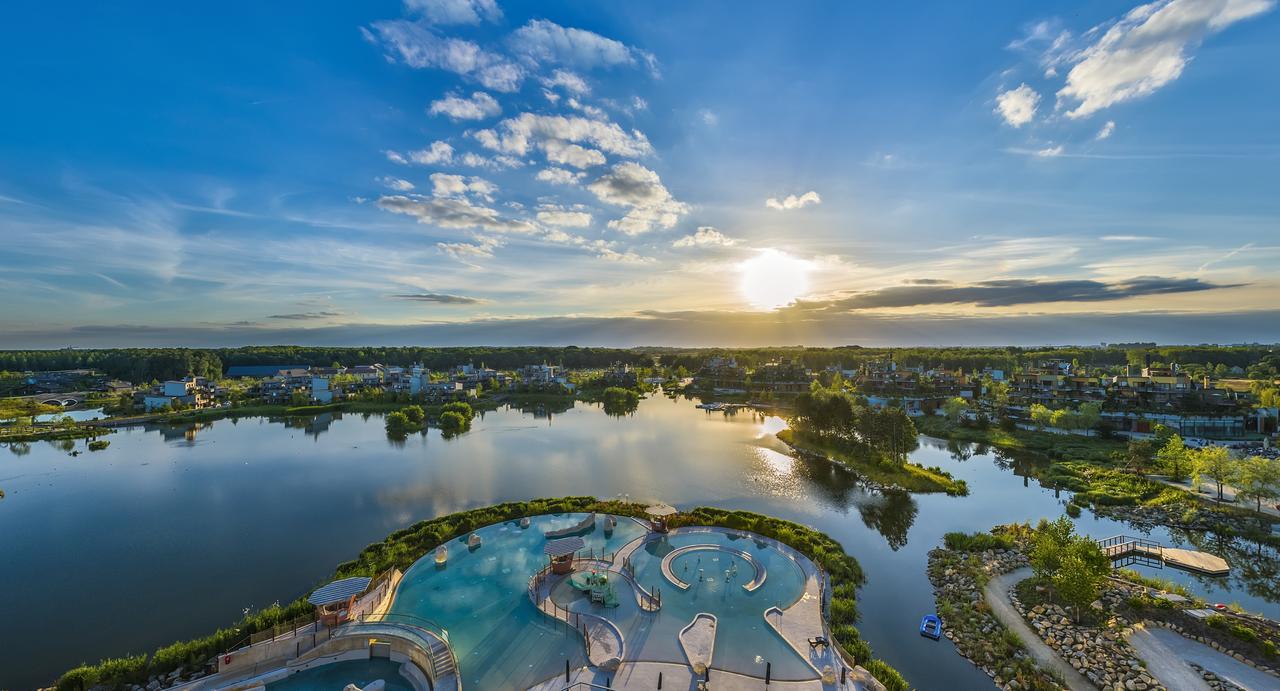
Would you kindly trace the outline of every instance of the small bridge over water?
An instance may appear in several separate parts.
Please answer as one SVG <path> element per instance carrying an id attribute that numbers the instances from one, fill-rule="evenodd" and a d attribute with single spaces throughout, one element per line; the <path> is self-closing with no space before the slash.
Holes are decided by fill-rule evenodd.
<path id="1" fill-rule="evenodd" d="M 1229 566 L 1225 560 L 1212 554 L 1191 550 L 1165 547 L 1152 540 L 1124 535 L 1116 535 L 1097 542 L 1116 568 L 1137 564 L 1161 568 L 1165 565 L 1183 570 L 1210 575 L 1226 575 L 1229 571 Z"/>

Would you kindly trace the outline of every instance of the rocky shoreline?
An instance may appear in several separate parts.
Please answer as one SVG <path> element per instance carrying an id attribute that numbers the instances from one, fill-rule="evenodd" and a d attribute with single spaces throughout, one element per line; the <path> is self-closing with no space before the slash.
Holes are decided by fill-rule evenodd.
<path id="1" fill-rule="evenodd" d="M 958 653 L 980 668 L 1002 689 L 1062 689 L 1062 685 L 1047 672 L 1039 668 L 1021 644 L 993 615 L 982 599 L 982 589 L 988 579 L 1028 565 L 1026 556 L 1015 550 L 989 550 L 977 553 L 964 553 L 939 548 L 929 552 L 928 573 L 938 605 L 938 614 L 944 625 L 944 636 L 953 643 Z"/>

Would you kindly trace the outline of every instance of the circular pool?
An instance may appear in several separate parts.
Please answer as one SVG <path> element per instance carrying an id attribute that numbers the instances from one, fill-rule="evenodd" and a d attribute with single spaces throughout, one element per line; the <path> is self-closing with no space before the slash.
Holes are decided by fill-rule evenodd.
<path id="1" fill-rule="evenodd" d="M 663 558 L 661 566 L 664 577 L 671 583 L 683 591 L 699 583 L 713 583 L 738 584 L 749 593 L 763 585 L 767 575 L 765 567 L 748 552 L 729 546 L 717 544 L 693 544 L 674 549 Z"/>

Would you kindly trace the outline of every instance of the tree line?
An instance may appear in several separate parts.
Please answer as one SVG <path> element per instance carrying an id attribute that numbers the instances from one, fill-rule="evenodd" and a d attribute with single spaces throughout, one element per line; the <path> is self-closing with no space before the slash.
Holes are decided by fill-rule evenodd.
<path id="1" fill-rule="evenodd" d="M 908 454 L 918 448 L 917 431 L 911 419 L 901 408 L 890 406 L 879 408 L 868 405 L 866 399 L 852 396 L 842 391 L 817 389 L 797 396 L 791 426 L 801 432 L 855 453 L 873 454 L 894 465 L 904 464 Z"/>

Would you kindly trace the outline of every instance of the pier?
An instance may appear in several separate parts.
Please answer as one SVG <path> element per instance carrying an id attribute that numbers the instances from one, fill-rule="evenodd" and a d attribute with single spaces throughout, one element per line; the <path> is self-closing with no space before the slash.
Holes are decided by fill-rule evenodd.
<path id="1" fill-rule="evenodd" d="M 1097 541 L 1106 555 L 1114 562 L 1122 562 L 1119 566 L 1137 563 L 1160 567 L 1165 565 L 1187 571 L 1209 575 L 1226 575 L 1229 571 L 1229 566 L 1225 560 L 1212 554 L 1186 549 L 1165 547 L 1156 542 L 1142 538 L 1120 535 Z"/>

